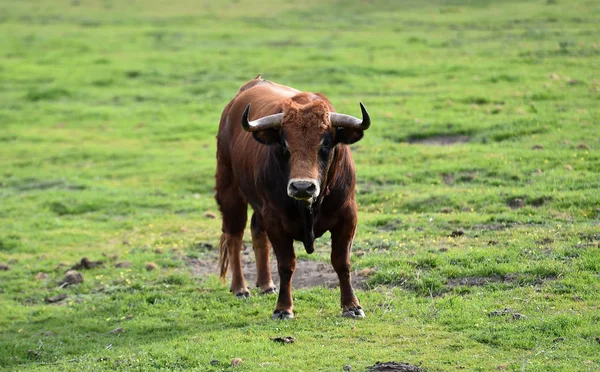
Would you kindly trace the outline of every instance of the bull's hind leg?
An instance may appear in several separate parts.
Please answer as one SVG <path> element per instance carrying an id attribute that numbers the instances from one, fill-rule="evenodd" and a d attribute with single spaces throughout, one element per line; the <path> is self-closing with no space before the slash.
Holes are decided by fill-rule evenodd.
<path id="1" fill-rule="evenodd" d="M 355 294 L 351 284 L 350 263 L 350 255 L 357 223 L 357 215 L 356 206 L 354 203 L 354 208 L 349 208 L 348 210 L 341 213 L 343 217 L 339 223 L 331 230 L 332 243 L 331 260 L 332 265 L 338 276 L 340 285 L 342 314 L 346 317 L 357 318 L 364 318 L 365 314 Z"/>
<path id="2" fill-rule="evenodd" d="M 252 242 L 255 255 L 257 274 L 256 286 L 260 288 L 262 294 L 269 294 L 278 292 L 272 280 L 269 257 L 270 249 L 270 243 L 264 228 L 262 217 L 255 212 L 252 216 L 251 223 Z"/>
<path id="3" fill-rule="evenodd" d="M 243 234 L 247 220 L 247 203 L 244 198 L 240 195 L 239 190 L 229 182 L 230 178 L 218 169 L 217 176 L 216 198 L 222 214 L 222 228 L 223 234 L 221 238 L 220 249 L 220 257 L 219 262 L 221 279 L 224 281 L 227 273 L 228 266 L 231 266 L 231 291 L 238 297 L 247 297 L 250 295 L 243 276 L 242 267 L 241 253 L 243 242 Z"/>

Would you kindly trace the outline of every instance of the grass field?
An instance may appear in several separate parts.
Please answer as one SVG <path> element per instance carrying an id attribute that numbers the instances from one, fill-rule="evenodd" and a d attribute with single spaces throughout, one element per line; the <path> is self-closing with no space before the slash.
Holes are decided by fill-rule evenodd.
<path id="1" fill-rule="evenodd" d="M 593 1 L 539 0 L 531 1 L 452 0 L 230 1 L 3 0 L 0 4 L 0 262 L 6 270 L 0 270 L 0 366 L 10 370 L 150 370 L 155 369 L 309 371 L 364 370 L 378 361 L 406 362 L 431 371 L 599 371 L 600 363 L 600 3 Z M 216 132 L 221 111 L 241 84 L 262 72 L 264 78 L 301 89 L 325 93 L 340 112 L 359 116 L 359 101 L 366 103 L 374 123 L 353 149 L 358 175 L 359 227 L 354 246 L 353 268 L 364 283 L 357 293 L 368 317 L 360 322 L 340 317 L 339 290 L 319 286 L 294 290 L 296 320 L 285 323 L 270 320 L 276 297 L 255 295 L 238 301 L 216 277 L 215 252 L 221 225 L 213 197 Z M 105 261 L 101 267 L 81 271 L 84 282 L 60 287 L 66 270 L 84 258 Z M 309 257 L 299 243 L 297 253 L 301 260 L 328 262 L 329 240 L 323 236 Z M 280 345 L 270 339 L 279 336 L 295 336 L 296 343 Z M 45 300 L 61 294 L 68 297 L 53 304 Z M 231 367 L 231 358 L 242 358 L 242 365 Z M 330 265 L 311 265 L 326 273 Z"/>

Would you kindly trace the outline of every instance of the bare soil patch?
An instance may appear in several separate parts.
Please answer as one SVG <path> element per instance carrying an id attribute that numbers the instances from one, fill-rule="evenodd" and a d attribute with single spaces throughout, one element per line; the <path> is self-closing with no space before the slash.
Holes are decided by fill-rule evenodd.
<path id="1" fill-rule="evenodd" d="M 435 136 L 424 138 L 409 138 L 408 142 L 412 144 L 417 144 L 439 146 L 445 146 L 459 144 L 467 143 L 470 139 L 470 137 L 465 135 L 438 135 L 440 136 Z"/>
<path id="2" fill-rule="evenodd" d="M 307 288 L 316 287 L 335 288 L 339 286 L 338 278 L 331 264 L 327 263 L 308 260 L 297 260 L 292 283 L 293 288 Z M 211 274 L 218 275 L 217 264 L 217 259 L 204 259 L 189 258 L 185 261 L 194 274 L 200 277 L 204 277 Z M 244 251 L 243 262 L 243 271 L 246 281 L 249 286 L 253 286 L 257 277 L 256 264 L 251 258 L 251 250 Z M 366 282 L 369 272 L 363 270 L 352 274 L 352 284 L 355 289 L 366 289 Z M 279 288 L 279 279 L 276 260 L 273 256 L 270 263 L 274 284 Z"/>
<path id="3" fill-rule="evenodd" d="M 391 371 L 398 372 L 417 372 L 424 371 L 423 369 L 417 366 L 405 363 L 393 362 L 378 362 L 374 365 L 369 367 L 368 372 L 379 372 L 388 371 L 393 372 Z"/>
<path id="4" fill-rule="evenodd" d="M 514 275 L 509 275 L 505 276 L 501 276 L 479 277 L 474 277 L 452 278 L 447 279 L 447 287 L 453 288 L 459 286 L 481 286 L 486 285 L 490 283 L 512 283 L 516 281 L 517 277 Z"/>

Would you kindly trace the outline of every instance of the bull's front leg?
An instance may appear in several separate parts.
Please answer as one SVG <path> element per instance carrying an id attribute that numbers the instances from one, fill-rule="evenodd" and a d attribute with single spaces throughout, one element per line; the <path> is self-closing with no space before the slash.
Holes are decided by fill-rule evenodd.
<path id="1" fill-rule="evenodd" d="M 340 214 L 341 218 L 340 220 L 331 231 L 332 244 L 331 259 L 332 265 L 338 276 L 340 285 L 342 313 L 344 317 L 357 318 L 364 318 L 365 314 L 354 292 L 351 282 L 351 273 L 350 256 L 357 223 L 357 209 L 356 204 L 353 200 L 350 206 Z"/>
<path id="2" fill-rule="evenodd" d="M 277 259 L 280 282 L 280 289 L 276 306 L 272 316 L 273 320 L 282 319 L 294 319 L 293 309 L 292 288 L 292 278 L 295 270 L 296 262 L 296 256 L 294 250 L 292 239 L 279 232 L 274 233 L 270 232 L 269 237 L 275 254 Z"/>

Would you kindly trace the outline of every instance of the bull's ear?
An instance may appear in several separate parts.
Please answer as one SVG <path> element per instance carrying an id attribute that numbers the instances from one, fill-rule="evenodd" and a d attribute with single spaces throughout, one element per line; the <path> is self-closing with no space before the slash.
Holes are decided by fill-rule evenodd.
<path id="1" fill-rule="evenodd" d="M 359 141 L 363 137 L 364 131 L 360 129 L 353 129 L 337 127 L 336 132 L 336 143 L 342 143 L 350 145 Z"/>
<path id="2" fill-rule="evenodd" d="M 280 134 L 278 129 L 266 129 L 258 131 L 252 133 L 255 140 L 262 144 L 267 145 L 271 145 L 280 144 L 281 140 Z"/>

